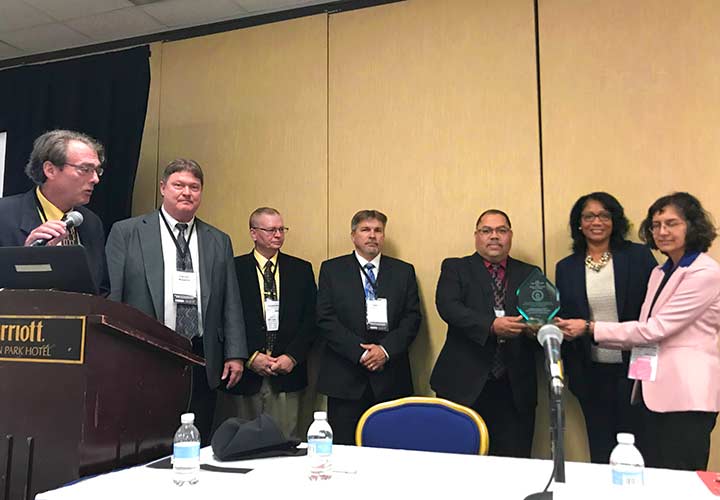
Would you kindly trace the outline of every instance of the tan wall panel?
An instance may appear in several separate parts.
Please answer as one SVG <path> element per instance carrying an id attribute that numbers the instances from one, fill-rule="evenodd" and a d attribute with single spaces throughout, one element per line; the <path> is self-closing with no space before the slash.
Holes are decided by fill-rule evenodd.
<path id="1" fill-rule="evenodd" d="M 252 210 L 263 205 L 273 206 L 284 214 L 285 222 L 291 229 L 284 250 L 312 261 L 316 269 L 326 256 L 327 164 L 327 105 L 326 82 L 327 55 L 326 16 L 321 15 L 166 44 L 163 49 L 162 66 L 162 97 L 160 107 L 160 166 L 177 157 L 191 157 L 198 161 L 207 173 L 200 216 L 229 233 L 233 239 L 236 254 L 244 253 L 252 247 L 248 232 L 247 217 Z"/>
<path id="2" fill-rule="evenodd" d="M 158 207 L 159 192 L 158 187 L 158 164 L 160 97 L 162 72 L 161 72 L 163 44 L 158 42 L 151 45 L 150 69 L 151 77 L 147 111 L 133 195 L 132 215 L 137 215 L 148 212 Z"/>
<path id="3" fill-rule="evenodd" d="M 416 392 L 430 394 L 429 374 L 445 338 L 446 326 L 435 310 L 434 297 L 441 262 L 445 257 L 467 255 L 474 251 L 473 229 L 478 214 L 488 207 L 507 209 L 515 228 L 514 256 L 542 264 L 542 256 L 532 3 L 524 1 L 477 2 L 473 0 L 434 1 L 417 0 L 330 16 L 329 255 L 350 252 L 349 223 L 353 213 L 362 208 L 378 208 L 389 216 L 385 253 L 414 263 L 418 275 L 424 318 L 422 330 L 411 351 Z"/>
<path id="4" fill-rule="evenodd" d="M 720 46 L 717 28 L 720 24 L 720 7 L 715 0 L 677 2 L 672 0 L 651 0 L 635 1 L 549 0 L 540 3 L 542 103 L 548 266 L 554 274 L 554 263 L 568 253 L 570 244 L 567 220 L 571 206 L 577 197 L 590 191 L 605 190 L 618 197 L 634 225 L 632 238 L 649 205 L 658 197 L 671 191 L 686 190 L 698 196 L 710 211 L 720 217 L 720 200 L 715 193 L 720 181 L 720 142 L 716 139 L 720 124 L 720 67 L 716 64 Z M 710 468 L 720 468 L 720 452 L 716 430 Z M 720 250 L 717 244 L 710 254 L 720 257 Z"/>

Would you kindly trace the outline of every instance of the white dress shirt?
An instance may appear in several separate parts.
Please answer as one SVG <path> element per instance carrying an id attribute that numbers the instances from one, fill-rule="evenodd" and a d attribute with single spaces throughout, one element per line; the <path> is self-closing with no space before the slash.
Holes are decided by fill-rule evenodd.
<path id="1" fill-rule="evenodd" d="M 163 216 L 172 230 L 175 238 L 180 234 L 176 226 L 178 221 L 168 214 L 168 212 L 161 206 L 160 223 L 161 239 L 164 267 L 164 324 L 175 331 L 176 321 L 176 305 L 173 299 L 173 282 L 177 267 L 177 250 L 174 242 L 163 220 Z M 193 230 L 196 218 L 192 218 L 188 224 L 188 228 L 185 234 L 185 238 L 192 234 L 189 244 L 194 273 L 196 277 L 196 295 L 198 308 L 199 334 L 203 335 L 202 309 L 200 276 L 199 241 L 200 235 L 197 229 Z"/>

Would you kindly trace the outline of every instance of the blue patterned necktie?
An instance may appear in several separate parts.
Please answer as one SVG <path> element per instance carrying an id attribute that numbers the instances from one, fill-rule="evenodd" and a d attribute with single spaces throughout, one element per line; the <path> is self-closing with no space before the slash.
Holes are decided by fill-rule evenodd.
<path id="1" fill-rule="evenodd" d="M 191 339 L 199 334 L 198 313 L 197 305 L 189 304 L 182 304 L 178 303 L 176 306 L 176 333 Z M 178 271 L 193 272 L 193 266 L 191 254 L 185 236 L 185 232 L 189 225 L 185 223 L 177 223 L 176 226 L 179 232 L 177 239 L 179 250 L 176 254 L 176 268 Z"/>
<path id="2" fill-rule="evenodd" d="M 364 267 L 366 271 L 366 282 L 364 287 L 366 300 L 375 300 L 376 296 L 374 286 L 376 282 L 375 275 L 373 271 L 375 267 L 373 263 L 367 263 Z"/>

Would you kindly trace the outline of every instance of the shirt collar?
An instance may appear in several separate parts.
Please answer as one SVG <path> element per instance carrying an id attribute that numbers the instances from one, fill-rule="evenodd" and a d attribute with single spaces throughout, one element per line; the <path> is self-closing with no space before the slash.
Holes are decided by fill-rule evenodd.
<path id="1" fill-rule="evenodd" d="M 379 254 L 374 258 L 370 261 L 369 261 L 364 258 L 356 251 L 354 251 L 354 253 L 357 259 L 361 266 L 362 267 L 363 267 L 369 262 L 373 264 L 375 269 L 378 269 L 380 264 L 381 254 Z"/>
<path id="2" fill-rule="evenodd" d="M 253 253 L 254 257 L 258 263 L 262 270 L 265 266 L 268 259 L 275 267 L 277 264 L 278 256 L 279 252 L 277 252 L 269 259 L 266 258 L 255 249 L 254 248 Z"/>
<path id="3" fill-rule="evenodd" d="M 176 225 L 180 222 L 174 218 L 165 210 L 164 206 L 161 206 L 160 210 L 161 210 L 162 214 L 170 227 L 173 231 L 177 230 Z M 188 223 L 188 234 L 195 222 L 195 216 Z"/>
<path id="4" fill-rule="evenodd" d="M 677 267 L 687 267 L 691 265 L 702 252 L 696 251 L 687 251 L 680 260 Z M 665 274 L 674 270 L 672 259 L 668 258 L 664 265 L 663 265 L 661 269 Z"/>
<path id="5" fill-rule="evenodd" d="M 497 264 L 504 270 L 506 270 L 507 266 L 507 257 Z M 483 258 L 483 262 L 486 268 L 486 269 L 490 270 L 493 264 L 487 260 Z"/>
<path id="6" fill-rule="evenodd" d="M 61 220 L 64 216 L 64 212 L 58 208 L 44 196 L 39 186 L 35 188 L 37 196 L 44 214 L 47 220 Z"/>

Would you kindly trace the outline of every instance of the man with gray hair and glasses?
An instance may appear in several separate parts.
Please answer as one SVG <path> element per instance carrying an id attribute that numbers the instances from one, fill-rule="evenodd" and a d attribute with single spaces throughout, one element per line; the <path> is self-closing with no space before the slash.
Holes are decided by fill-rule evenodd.
<path id="1" fill-rule="evenodd" d="M 92 194 L 102 175 L 105 155 L 103 146 L 93 138 L 80 132 L 65 130 L 52 130 L 41 135 L 34 142 L 32 151 L 24 172 L 37 186 L 28 192 L 0 199 L 0 246 L 61 245 L 81 245 L 85 247 L 91 272 L 96 286 L 103 295 L 110 291 L 104 249 L 105 235 L 102 223 L 96 214 L 84 206 L 90 201 Z M 74 210 L 83 215 L 83 224 L 76 228 L 68 228 L 64 218 L 67 213 Z"/>
<path id="2" fill-rule="evenodd" d="M 235 270 L 242 300 L 249 356 L 243 377 L 232 392 L 243 397 L 225 396 L 223 404 L 227 415 L 252 420 L 264 412 L 272 417 L 287 436 L 301 436 L 307 430 L 298 428 L 300 401 L 303 391 L 308 384 L 306 359 L 316 335 L 315 309 L 316 305 L 316 285 L 311 263 L 280 251 L 290 228 L 285 226 L 282 215 L 273 207 L 260 207 L 252 212 L 249 218 L 249 234 L 254 246 L 250 252 L 235 258 Z"/>

